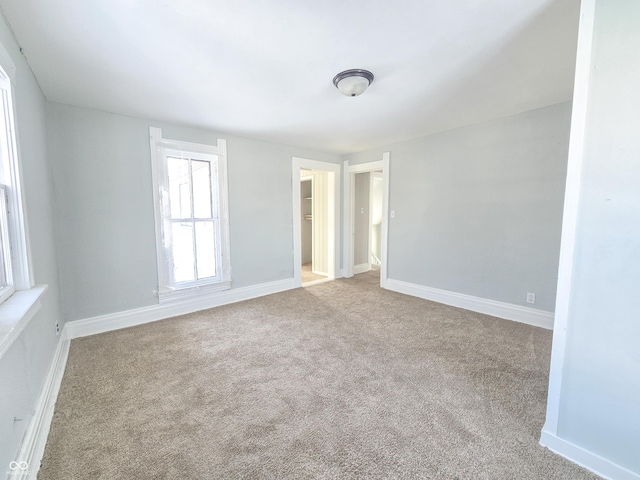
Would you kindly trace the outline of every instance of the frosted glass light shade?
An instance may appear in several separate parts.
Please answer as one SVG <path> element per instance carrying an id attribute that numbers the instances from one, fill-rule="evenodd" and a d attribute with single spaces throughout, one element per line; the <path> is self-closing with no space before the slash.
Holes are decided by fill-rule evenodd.
<path id="1" fill-rule="evenodd" d="M 347 96 L 353 97 L 362 94 L 372 82 L 374 77 L 372 73 L 366 70 L 356 69 L 351 70 L 347 70 L 336 75 L 333 80 L 334 85 L 340 90 L 340 92 Z"/>

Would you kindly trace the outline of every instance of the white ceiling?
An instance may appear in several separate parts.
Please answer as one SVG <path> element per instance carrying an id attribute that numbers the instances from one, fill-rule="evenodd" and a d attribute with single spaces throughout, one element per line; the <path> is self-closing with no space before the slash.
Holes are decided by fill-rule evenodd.
<path id="1" fill-rule="evenodd" d="M 0 0 L 0 4 L 48 100 L 123 114 L 203 127 L 231 134 L 298 145 L 339 153 L 353 152 L 570 100 L 572 93 L 579 8 L 579 0 L 206 0 Z M 348 68 L 366 68 L 375 74 L 375 81 L 361 97 L 344 97 L 332 84 L 333 75 Z"/>

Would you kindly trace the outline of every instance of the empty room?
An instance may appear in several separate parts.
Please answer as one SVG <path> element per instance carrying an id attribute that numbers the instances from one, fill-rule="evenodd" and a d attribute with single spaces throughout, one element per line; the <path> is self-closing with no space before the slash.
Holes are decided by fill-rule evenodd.
<path id="1" fill-rule="evenodd" d="M 640 3 L 634 0 L 432 0 L 295 2 L 288 0 L 241 1 L 171 0 L 0 0 L 0 416 L 0 479 L 183 479 L 640 479 L 640 173 Z"/>

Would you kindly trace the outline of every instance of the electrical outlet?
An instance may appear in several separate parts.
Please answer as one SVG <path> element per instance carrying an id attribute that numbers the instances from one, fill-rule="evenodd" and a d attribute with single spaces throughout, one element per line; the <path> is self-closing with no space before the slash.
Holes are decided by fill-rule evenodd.
<path id="1" fill-rule="evenodd" d="M 527 304 L 528 303 L 534 304 L 535 302 L 535 293 L 527 293 L 526 300 Z"/>
<path id="2" fill-rule="evenodd" d="M 60 332 L 59 324 L 60 323 L 56 322 L 55 327 L 56 331 L 56 335 L 58 335 Z"/>

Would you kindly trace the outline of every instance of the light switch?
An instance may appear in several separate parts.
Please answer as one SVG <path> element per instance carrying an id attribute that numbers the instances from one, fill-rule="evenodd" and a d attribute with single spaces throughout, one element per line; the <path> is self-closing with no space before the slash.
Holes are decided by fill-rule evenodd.
<path id="1" fill-rule="evenodd" d="M 363 214 L 365 213 L 365 209 L 363 206 L 360 210 L 360 213 Z"/>
<path id="2" fill-rule="evenodd" d="M 390 215 L 391 218 L 395 218 L 395 210 L 391 210 Z"/>

